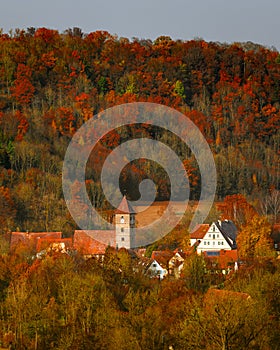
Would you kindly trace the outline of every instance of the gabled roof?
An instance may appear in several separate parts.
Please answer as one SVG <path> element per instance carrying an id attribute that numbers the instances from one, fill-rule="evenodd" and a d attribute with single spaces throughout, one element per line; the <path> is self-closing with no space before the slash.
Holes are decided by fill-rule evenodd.
<path id="1" fill-rule="evenodd" d="M 151 259 L 156 260 L 160 265 L 165 267 L 168 266 L 168 263 L 170 259 L 174 256 L 174 253 L 171 251 L 167 251 L 168 250 L 164 251 L 153 251 L 151 257 Z"/>
<path id="2" fill-rule="evenodd" d="M 116 209 L 115 214 L 135 214 L 135 211 L 131 205 L 127 200 L 126 196 L 124 196 L 118 208 Z"/>
<path id="3" fill-rule="evenodd" d="M 219 221 L 215 222 L 215 224 L 222 234 L 232 249 L 236 249 L 237 247 L 236 245 L 237 229 L 235 225 L 232 221 L 228 220 L 223 220 L 225 221 Z"/>
<path id="4" fill-rule="evenodd" d="M 183 251 L 180 249 L 175 249 L 174 252 L 174 256 L 172 257 L 176 257 L 176 253 L 178 255 L 183 259 L 185 259 L 187 257 L 187 253 Z"/>
<path id="5" fill-rule="evenodd" d="M 195 226 L 194 231 L 190 234 L 190 238 L 193 239 L 203 239 L 208 230 L 210 226 L 209 224 L 199 224 Z"/>
<path id="6" fill-rule="evenodd" d="M 150 275 L 152 277 L 156 277 L 162 279 L 168 274 L 168 271 L 166 267 L 165 267 L 156 260 L 154 259 L 152 259 L 146 268 L 146 273 Z"/>

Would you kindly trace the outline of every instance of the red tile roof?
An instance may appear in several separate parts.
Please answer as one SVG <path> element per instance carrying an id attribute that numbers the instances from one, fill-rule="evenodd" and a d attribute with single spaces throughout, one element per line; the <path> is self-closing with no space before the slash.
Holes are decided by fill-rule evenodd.
<path id="1" fill-rule="evenodd" d="M 236 250 L 221 250 L 220 253 L 220 255 L 218 259 L 219 264 L 222 269 L 224 269 L 228 267 L 230 263 L 233 264 L 233 263 L 238 261 L 238 251 Z"/>
<path id="2" fill-rule="evenodd" d="M 204 237 L 210 226 L 209 224 L 198 224 L 194 229 L 194 231 L 190 234 L 190 238 L 193 239 L 202 239 Z"/>
<path id="3" fill-rule="evenodd" d="M 12 232 L 11 235 L 11 240 L 10 245 L 11 249 L 15 248 L 19 243 L 34 246 L 35 249 L 38 240 L 43 238 L 56 239 L 61 239 L 62 235 L 62 232 Z"/>
<path id="4" fill-rule="evenodd" d="M 108 246 L 116 247 L 115 230 L 75 230 L 74 234 L 73 243 L 74 248 L 78 250 L 81 253 L 85 255 L 95 255 L 104 254 Z"/>
<path id="5" fill-rule="evenodd" d="M 217 255 L 213 256 L 209 256 L 207 251 L 203 252 L 204 257 L 208 260 L 206 261 L 214 261 L 218 263 L 220 269 L 226 269 L 230 266 L 228 265 L 233 265 L 234 263 L 238 261 L 238 251 L 236 250 L 219 250 L 218 252 L 217 250 Z"/>
<path id="6" fill-rule="evenodd" d="M 167 266 L 169 261 L 174 255 L 175 254 L 171 251 L 167 251 L 169 250 L 165 251 L 153 251 L 151 257 L 152 260 L 156 260 L 162 267 L 166 267 Z"/>

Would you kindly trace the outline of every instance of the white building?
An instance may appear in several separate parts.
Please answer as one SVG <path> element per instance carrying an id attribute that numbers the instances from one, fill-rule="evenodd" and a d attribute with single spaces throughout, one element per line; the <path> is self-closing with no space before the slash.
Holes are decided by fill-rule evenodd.
<path id="1" fill-rule="evenodd" d="M 236 242 L 237 233 L 237 229 L 233 222 L 228 220 L 214 222 L 210 225 L 206 224 L 197 225 L 194 230 L 190 236 L 191 246 L 196 245 L 197 253 L 200 254 L 206 251 L 209 256 L 212 252 L 213 256 L 221 250 L 232 250 L 237 249 Z"/>
<path id="2" fill-rule="evenodd" d="M 152 260 L 152 261 L 148 267 L 146 273 L 151 277 L 158 277 L 161 281 L 167 274 L 168 276 L 168 272 L 167 269 L 166 269 L 159 264 L 156 260 Z"/>

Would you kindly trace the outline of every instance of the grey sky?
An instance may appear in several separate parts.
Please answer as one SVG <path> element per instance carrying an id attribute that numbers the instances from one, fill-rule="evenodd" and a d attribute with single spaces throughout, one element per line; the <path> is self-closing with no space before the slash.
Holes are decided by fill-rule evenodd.
<path id="1" fill-rule="evenodd" d="M 208 41 L 232 42 L 237 41 L 250 41 L 262 44 L 269 47 L 273 46 L 280 50 L 279 24 L 280 0 L 162 0 L 144 0 L 140 1 L 126 0 L 13 0 L 1 0 L 0 15 L 0 28 L 7 32 L 11 29 L 33 27 L 44 27 L 57 29 L 61 32 L 68 28 L 79 27 L 86 33 L 98 30 L 106 30 L 113 34 L 129 38 L 136 37 L 140 38 L 153 39 L 161 35 L 168 35 L 175 39 L 187 40 L 196 37 L 201 37 Z"/>

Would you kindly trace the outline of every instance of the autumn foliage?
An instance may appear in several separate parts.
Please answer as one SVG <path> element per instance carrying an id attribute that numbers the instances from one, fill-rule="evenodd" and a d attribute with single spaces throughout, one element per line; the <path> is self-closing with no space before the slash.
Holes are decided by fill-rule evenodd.
<path id="1" fill-rule="evenodd" d="M 208 141 L 215 159 L 218 175 L 216 196 L 220 202 L 228 196 L 241 194 L 253 204 L 261 193 L 263 197 L 273 189 L 279 189 L 279 134 L 280 120 L 279 97 L 280 59 L 277 51 L 252 43 L 221 44 L 202 40 L 176 41 L 167 36 L 161 36 L 155 40 L 119 38 L 105 31 L 101 31 L 85 34 L 78 28 L 69 29 L 62 33 L 48 28 L 29 29 L 0 34 L 0 173 L 1 185 L 9 189 L 16 212 L 11 229 L 43 229 L 73 231 L 75 224 L 69 218 L 62 195 L 60 178 L 62 164 L 66 148 L 75 131 L 90 118 L 96 118 L 99 112 L 118 104 L 141 101 L 163 104 L 178 110 L 195 123 Z M 193 201 L 200 198 L 200 177 L 198 164 L 188 148 L 170 132 L 141 125 L 116 130 L 105 136 L 89 159 L 86 180 L 91 180 L 91 196 L 99 208 L 110 209 L 104 199 L 100 184 L 100 170 L 107 155 L 122 142 L 135 138 L 148 137 L 164 141 L 177 153 L 185 167 L 191 187 L 190 196 Z M 139 161 L 132 164 L 122 172 L 120 182 L 132 199 L 137 199 L 139 182 L 147 177 L 156 182 L 157 200 L 168 200 L 170 193 L 170 185 L 167 174 L 150 162 Z M 226 216 L 242 222 L 252 215 L 252 210 L 236 197 L 238 205 L 237 211 L 226 199 Z M 30 169 L 37 169 L 39 175 L 35 182 L 25 182 Z M 174 190 L 180 200 L 180 187 Z M 35 219 L 38 227 L 33 227 Z"/>

